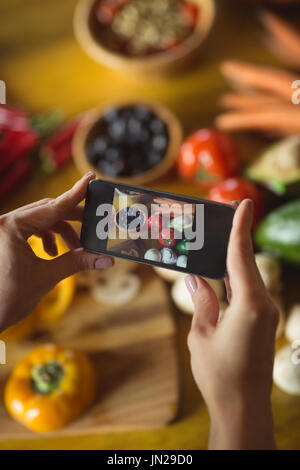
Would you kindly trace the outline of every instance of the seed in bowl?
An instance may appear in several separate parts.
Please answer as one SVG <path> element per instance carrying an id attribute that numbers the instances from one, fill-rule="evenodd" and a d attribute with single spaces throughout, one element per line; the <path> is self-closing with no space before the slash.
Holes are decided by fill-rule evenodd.
<path id="1" fill-rule="evenodd" d="M 99 41 L 109 49 L 120 54 L 133 57 L 141 57 L 164 52 L 178 46 L 194 32 L 197 21 L 198 21 L 199 9 L 195 3 L 189 1 L 179 0 L 99 0 L 96 4 L 94 10 L 94 33 L 98 37 Z"/>
<path id="2" fill-rule="evenodd" d="M 86 150 L 88 159 L 92 165 L 102 173 L 109 177 L 131 176 L 140 174 L 157 166 L 161 161 L 166 153 L 169 143 L 169 132 L 166 123 L 149 108 L 143 105 L 136 105 L 110 109 L 100 120 L 87 144 Z"/>

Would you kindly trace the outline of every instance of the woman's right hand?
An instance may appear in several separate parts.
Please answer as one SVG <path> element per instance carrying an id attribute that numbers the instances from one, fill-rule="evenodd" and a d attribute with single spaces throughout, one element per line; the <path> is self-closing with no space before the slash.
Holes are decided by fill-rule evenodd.
<path id="1" fill-rule="evenodd" d="M 252 200 L 244 200 L 237 209 L 235 214 L 228 248 L 226 285 L 229 304 L 222 319 L 218 323 L 219 311 L 218 300 L 213 290 L 205 280 L 192 276 L 186 277 L 186 284 L 192 296 L 195 308 L 191 329 L 188 339 L 193 375 L 208 407 L 211 419 L 210 448 L 219 449 L 269 449 L 275 447 L 270 399 L 276 327 L 278 322 L 278 311 L 269 296 L 256 266 L 251 237 L 252 211 Z"/>

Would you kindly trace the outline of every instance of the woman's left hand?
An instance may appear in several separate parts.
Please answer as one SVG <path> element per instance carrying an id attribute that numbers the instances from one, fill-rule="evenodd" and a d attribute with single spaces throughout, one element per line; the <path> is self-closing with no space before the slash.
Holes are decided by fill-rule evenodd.
<path id="1" fill-rule="evenodd" d="M 85 196 L 88 183 L 95 177 L 93 173 L 88 173 L 68 191 L 54 199 L 47 198 L 19 208 L 0 217 L 0 331 L 5 329 L 23 319 L 32 312 L 44 295 L 54 287 L 56 283 L 69 276 L 82 270 L 107 268 L 113 265 L 113 259 L 109 257 L 86 252 L 81 248 L 79 238 L 75 230 L 68 221 L 82 221 L 83 206 L 79 204 Z M 27 241 L 32 234 L 42 238 L 45 251 L 52 256 L 57 256 L 57 250 L 54 233 L 60 234 L 70 249 L 66 254 L 50 260 L 45 260 L 36 256 Z"/>

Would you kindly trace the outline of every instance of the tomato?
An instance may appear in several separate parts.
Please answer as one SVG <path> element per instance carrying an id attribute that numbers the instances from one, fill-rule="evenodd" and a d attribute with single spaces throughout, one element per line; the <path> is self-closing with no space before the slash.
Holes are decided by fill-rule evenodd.
<path id="1" fill-rule="evenodd" d="M 149 230 L 154 230 L 154 232 L 157 232 L 161 230 L 162 228 L 162 218 L 161 214 L 157 213 L 153 213 L 148 219 L 148 226 Z"/>
<path id="2" fill-rule="evenodd" d="M 164 229 L 160 231 L 158 240 L 160 244 L 164 247 L 172 247 L 175 245 L 176 241 L 174 234 L 174 231 L 171 229 Z"/>
<path id="3" fill-rule="evenodd" d="M 180 150 L 177 162 L 179 175 L 184 179 L 193 180 L 197 182 L 201 187 L 205 188 L 210 187 L 214 184 L 224 179 L 237 175 L 240 167 L 240 162 L 239 153 L 232 139 L 224 133 L 213 129 L 204 128 L 199 130 L 188 137 L 183 143 Z"/>
<path id="4" fill-rule="evenodd" d="M 242 201 L 243 199 L 250 198 L 253 202 L 254 209 L 253 220 L 253 224 L 256 224 L 260 218 L 262 214 L 262 210 L 263 202 L 262 196 L 258 188 L 251 182 L 247 180 L 240 178 L 229 178 L 217 184 L 211 188 L 208 194 L 208 199 L 219 202 L 224 203 L 228 203 L 232 201 Z"/>

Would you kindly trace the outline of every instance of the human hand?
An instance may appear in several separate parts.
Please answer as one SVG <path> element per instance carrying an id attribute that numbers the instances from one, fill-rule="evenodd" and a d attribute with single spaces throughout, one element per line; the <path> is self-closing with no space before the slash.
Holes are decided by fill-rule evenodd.
<path id="1" fill-rule="evenodd" d="M 205 280 L 191 276 L 186 277 L 186 284 L 192 296 L 195 308 L 191 329 L 188 338 L 188 344 L 191 354 L 191 362 L 193 375 L 207 405 L 211 419 L 210 448 L 236 449 L 257 448 L 266 449 L 275 448 L 270 400 L 275 337 L 278 320 L 278 312 L 267 292 L 256 265 L 251 240 L 252 200 L 244 200 L 237 209 L 234 218 L 228 247 L 226 288 L 229 305 L 218 324 L 219 308 L 218 300 L 213 290 Z"/>
<path id="2" fill-rule="evenodd" d="M 56 283 L 69 276 L 82 270 L 107 268 L 113 265 L 113 258 L 85 252 L 81 247 L 77 233 L 68 221 L 82 221 L 83 206 L 79 204 L 85 196 L 88 182 L 95 177 L 93 173 L 88 173 L 69 190 L 55 199 L 44 199 L 19 208 L 0 217 L 0 251 L 1 255 L 0 272 L 0 330 L 3 330 L 21 320 L 33 311 L 44 295 L 54 287 Z M 51 256 L 57 256 L 57 250 L 54 233 L 60 234 L 70 249 L 70 251 L 59 257 L 49 260 L 41 259 L 35 255 L 27 241 L 32 234 L 42 238 L 44 249 Z"/>

